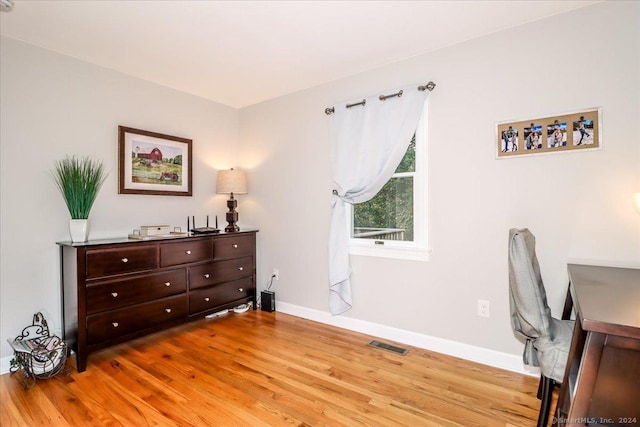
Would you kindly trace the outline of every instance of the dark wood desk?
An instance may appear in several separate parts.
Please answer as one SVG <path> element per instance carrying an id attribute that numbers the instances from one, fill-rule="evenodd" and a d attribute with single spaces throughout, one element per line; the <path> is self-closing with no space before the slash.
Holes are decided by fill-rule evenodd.
<path id="1" fill-rule="evenodd" d="M 588 425 L 631 426 L 640 425 L 640 269 L 632 269 L 569 264 L 568 268 L 570 284 L 563 317 L 569 316 L 572 305 L 576 314 L 576 322 L 566 369 L 553 422 L 553 426 L 583 426 Z"/>

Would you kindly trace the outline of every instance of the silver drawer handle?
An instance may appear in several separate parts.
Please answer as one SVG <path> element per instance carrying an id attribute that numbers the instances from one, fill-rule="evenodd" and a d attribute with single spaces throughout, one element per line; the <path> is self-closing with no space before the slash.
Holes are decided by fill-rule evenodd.
<path id="1" fill-rule="evenodd" d="M 171 284 L 171 282 L 166 282 L 163 284 L 167 287 L 169 287 Z"/>
<path id="2" fill-rule="evenodd" d="M 126 258 L 122 258 L 121 260 L 123 263 L 127 263 L 129 261 L 128 258 L 124 257 Z"/>
<path id="3" fill-rule="evenodd" d="M 240 271 L 243 271 L 244 269 L 244 267 L 240 266 L 242 267 L 238 267 L 239 272 Z"/>
<path id="4" fill-rule="evenodd" d="M 210 298 L 209 297 L 205 297 L 204 300 L 204 301 L 209 302 L 210 300 Z"/>
<path id="5" fill-rule="evenodd" d="M 245 290 L 242 288 L 238 288 L 239 293 L 240 292 L 243 292 Z"/>
<path id="6" fill-rule="evenodd" d="M 238 248 L 238 244 L 234 244 L 232 245 L 234 249 L 235 247 L 237 249 Z"/>
<path id="7" fill-rule="evenodd" d="M 113 292 L 112 294 L 111 292 L 112 297 L 116 298 L 118 295 L 118 293 L 117 292 Z"/>
<path id="8" fill-rule="evenodd" d="M 168 313 L 171 313 L 172 309 L 171 308 L 167 308 L 164 310 Z"/>
<path id="9" fill-rule="evenodd" d="M 112 322 L 113 327 L 116 328 L 119 326 L 119 323 L 115 322 Z"/>
<path id="10" fill-rule="evenodd" d="M 192 253 L 191 250 L 187 250 L 184 252 L 188 255 L 190 255 Z"/>
<path id="11" fill-rule="evenodd" d="M 209 275 L 211 274 L 207 273 L 205 275 L 204 273 L 204 278 L 207 279 L 211 276 Z"/>

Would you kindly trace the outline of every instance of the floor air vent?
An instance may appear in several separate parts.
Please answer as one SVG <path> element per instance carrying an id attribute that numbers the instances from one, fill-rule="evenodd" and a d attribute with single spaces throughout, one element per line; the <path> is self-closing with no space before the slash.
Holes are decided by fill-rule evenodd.
<path id="1" fill-rule="evenodd" d="M 379 341 L 373 340 L 369 342 L 368 346 L 386 350 L 403 356 L 407 354 L 408 353 L 408 349 L 403 348 L 399 347 L 386 343 L 384 343 Z"/>

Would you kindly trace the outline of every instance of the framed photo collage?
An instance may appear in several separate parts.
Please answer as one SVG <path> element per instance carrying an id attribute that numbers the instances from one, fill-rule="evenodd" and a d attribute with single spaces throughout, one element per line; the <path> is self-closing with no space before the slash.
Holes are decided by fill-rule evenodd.
<path id="1" fill-rule="evenodd" d="M 504 122 L 496 124 L 496 158 L 505 158 L 526 155 L 561 152 L 601 148 L 600 135 L 601 128 L 600 124 L 601 114 L 600 108 L 594 108 L 578 112 L 546 117 L 509 122 Z"/>

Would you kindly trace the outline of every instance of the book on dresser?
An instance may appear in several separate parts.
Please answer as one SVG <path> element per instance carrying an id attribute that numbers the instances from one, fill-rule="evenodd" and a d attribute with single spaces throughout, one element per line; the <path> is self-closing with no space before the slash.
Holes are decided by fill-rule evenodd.
<path id="1" fill-rule="evenodd" d="M 95 351 L 217 312 L 251 302 L 256 309 L 256 229 L 239 232 L 143 240 L 115 239 L 89 241 L 81 243 L 59 242 L 62 278 L 63 337 L 76 354 L 78 372 L 86 370 L 88 356 Z"/>

